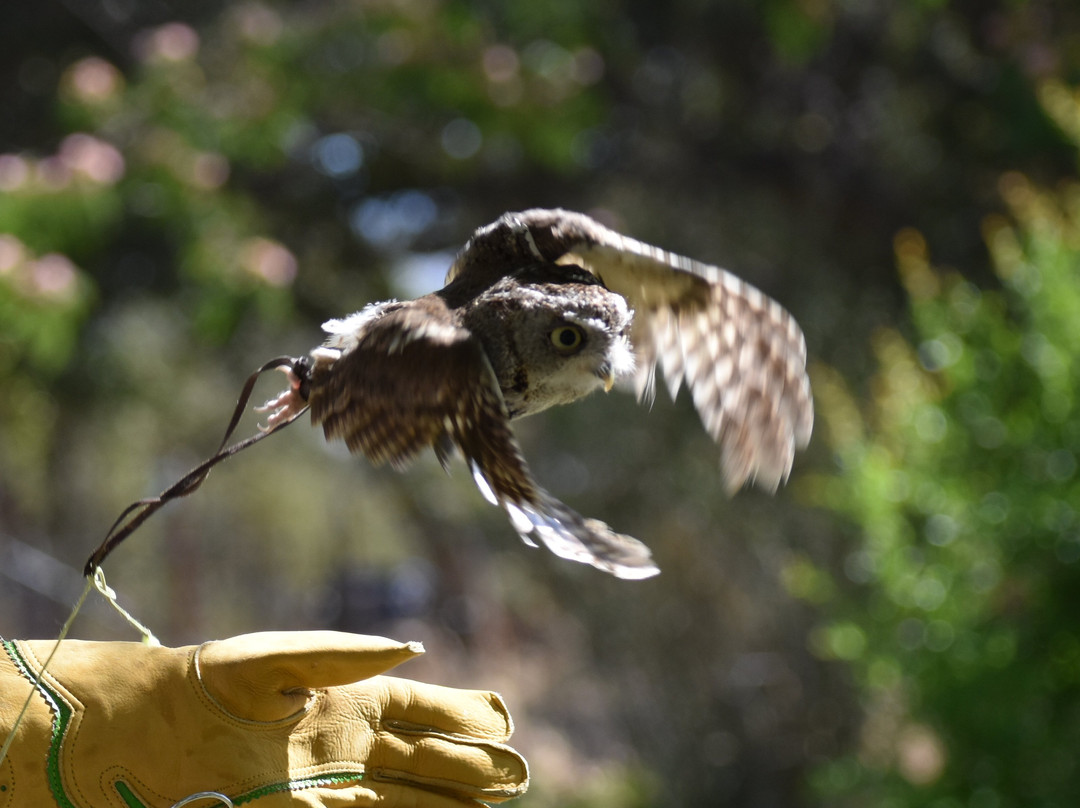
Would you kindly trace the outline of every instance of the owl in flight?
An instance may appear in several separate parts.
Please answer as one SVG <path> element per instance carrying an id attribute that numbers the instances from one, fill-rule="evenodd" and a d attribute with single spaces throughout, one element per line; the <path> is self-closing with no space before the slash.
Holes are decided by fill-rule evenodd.
<path id="1" fill-rule="evenodd" d="M 720 447 L 722 476 L 730 493 L 751 479 L 771 491 L 788 477 L 795 451 L 809 442 L 814 418 L 803 333 L 782 306 L 730 273 L 620 235 L 582 213 L 535 209 L 506 215 L 476 232 L 451 264 L 443 289 L 413 300 L 375 303 L 348 317 L 326 322 L 327 341 L 289 369 L 290 388 L 260 409 L 271 412 L 266 429 L 272 429 L 307 407 L 327 438 L 342 438 L 352 452 L 399 467 L 430 445 L 445 466 L 455 447 L 464 457 L 483 496 L 506 511 L 514 528 L 528 545 L 542 544 L 559 556 L 592 565 L 621 578 L 646 578 L 659 572 L 645 544 L 579 514 L 544 490 L 533 478 L 511 429 L 511 421 L 631 379 L 639 399 L 652 402 L 657 365 L 673 397 L 685 383 L 705 427 Z"/>

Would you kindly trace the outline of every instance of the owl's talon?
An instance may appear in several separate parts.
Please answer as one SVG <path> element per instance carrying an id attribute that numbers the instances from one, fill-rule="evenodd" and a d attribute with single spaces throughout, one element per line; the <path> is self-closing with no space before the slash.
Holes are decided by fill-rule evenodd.
<path id="1" fill-rule="evenodd" d="M 262 405 L 254 408 L 255 412 L 271 412 L 266 425 L 258 424 L 258 428 L 264 432 L 270 432 L 297 416 L 308 404 L 306 400 L 301 394 L 302 381 L 291 367 L 284 366 L 277 368 L 287 375 L 289 387 L 278 396 L 269 400 Z"/>

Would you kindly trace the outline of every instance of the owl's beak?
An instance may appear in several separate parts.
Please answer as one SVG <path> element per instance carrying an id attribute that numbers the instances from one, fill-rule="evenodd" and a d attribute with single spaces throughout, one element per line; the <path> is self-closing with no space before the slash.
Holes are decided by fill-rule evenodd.
<path id="1" fill-rule="evenodd" d="M 602 381 L 605 393 L 609 393 L 613 387 L 616 379 L 613 367 L 610 363 L 605 362 L 595 371 L 595 375 Z"/>

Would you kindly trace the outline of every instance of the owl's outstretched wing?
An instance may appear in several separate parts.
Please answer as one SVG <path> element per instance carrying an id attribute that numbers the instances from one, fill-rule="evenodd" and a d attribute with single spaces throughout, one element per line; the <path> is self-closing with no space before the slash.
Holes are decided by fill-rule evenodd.
<path id="1" fill-rule="evenodd" d="M 504 264 L 515 250 L 525 261 L 538 259 L 579 264 L 599 277 L 610 290 L 624 296 L 635 311 L 632 339 L 637 357 L 636 385 L 639 398 L 652 399 L 657 364 L 673 397 L 685 382 L 705 427 L 720 446 L 725 484 L 733 492 L 750 479 L 772 491 L 789 475 L 795 451 L 809 443 L 813 422 L 813 406 L 806 366 L 806 347 L 802 331 L 788 312 L 757 289 L 725 270 L 689 259 L 624 236 L 582 214 L 567 211 L 535 209 L 506 215 L 477 232 L 455 263 L 450 275 L 472 267 L 494 266 L 500 253 Z"/>
<path id="2" fill-rule="evenodd" d="M 332 334 L 325 347 L 314 352 L 307 393 L 314 423 L 322 426 L 327 439 L 342 438 L 352 451 L 366 455 L 374 463 L 388 462 L 399 467 L 430 445 L 445 464 L 453 447 L 460 449 L 482 494 L 491 502 L 501 506 L 524 541 L 531 545 L 542 544 L 561 557 L 586 563 L 622 578 L 644 578 L 658 573 L 648 548 L 634 538 L 613 532 L 604 522 L 583 517 L 537 486 L 519 449 L 494 372 L 480 344 L 467 329 L 457 326 L 439 299 L 431 297 L 405 303 L 379 304 L 344 320 L 335 320 L 324 326 Z"/>

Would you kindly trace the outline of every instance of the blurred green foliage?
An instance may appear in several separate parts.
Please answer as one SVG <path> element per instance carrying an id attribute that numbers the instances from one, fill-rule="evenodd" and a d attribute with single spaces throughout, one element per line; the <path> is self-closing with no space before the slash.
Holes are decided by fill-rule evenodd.
<path id="1" fill-rule="evenodd" d="M 830 804 L 960 806 L 1067 805 L 1080 793 L 1080 641 L 1074 620 L 1080 583 L 1080 484 L 1077 469 L 1080 437 L 1080 185 L 1073 180 L 1054 190 L 1039 189 L 1018 173 L 1008 173 L 999 182 L 1010 216 L 988 215 L 982 228 L 1000 287 L 980 289 L 954 271 L 933 269 L 926 240 L 913 229 L 897 234 L 897 263 L 909 298 L 912 331 L 882 329 L 872 341 L 879 368 L 870 382 L 872 398 L 862 406 L 835 372 L 822 370 L 816 384 L 829 442 L 840 466 L 837 473 L 807 481 L 813 500 L 851 518 L 861 534 L 843 562 L 840 580 L 803 559 L 786 569 L 791 588 L 831 616 L 811 636 L 818 654 L 851 664 L 867 713 L 856 751 L 817 772 L 815 783 Z M 1070 115 L 1080 113 L 1075 97 Z"/>
<path id="2" fill-rule="evenodd" d="M 0 40 L 0 432 L 0 633 L 53 635 L 80 585 L 77 570 L 122 506 L 165 487 L 212 450 L 246 373 L 272 356 L 309 351 L 322 321 L 391 295 L 411 296 L 437 287 L 453 252 L 474 228 L 506 210 L 538 205 L 587 209 L 634 236 L 731 268 L 779 299 L 804 326 L 814 364 L 820 433 L 793 475 L 796 495 L 720 497 L 714 454 L 687 401 L 658 402 L 649 416 L 627 398 L 595 399 L 518 425 L 536 476 L 571 504 L 651 543 L 665 574 L 632 586 L 521 548 L 498 512 L 486 506 L 461 468 L 448 477 L 429 457 L 401 476 L 372 468 L 296 426 L 217 470 L 194 498 L 165 509 L 109 561 L 110 580 L 137 615 L 173 644 L 265 628 L 329 627 L 425 640 L 429 655 L 402 673 L 443 683 L 498 688 L 509 698 L 535 781 L 522 806 L 733 805 L 1004 806 L 1069 804 L 1077 785 L 1079 641 L 1071 592 L 1080 558 L 1077 505 L 1080 194 L 1076 182 L 1080 121 L 1080 7 L 1048 1 L 857 3 L 824 0 L 494 3 L 483 0 L 404 0 L 158 4 L 44 1 L 5 8 Z M 77 633 L 89 637 L 127 636 L 111 615 L 89 605 Z"/>

